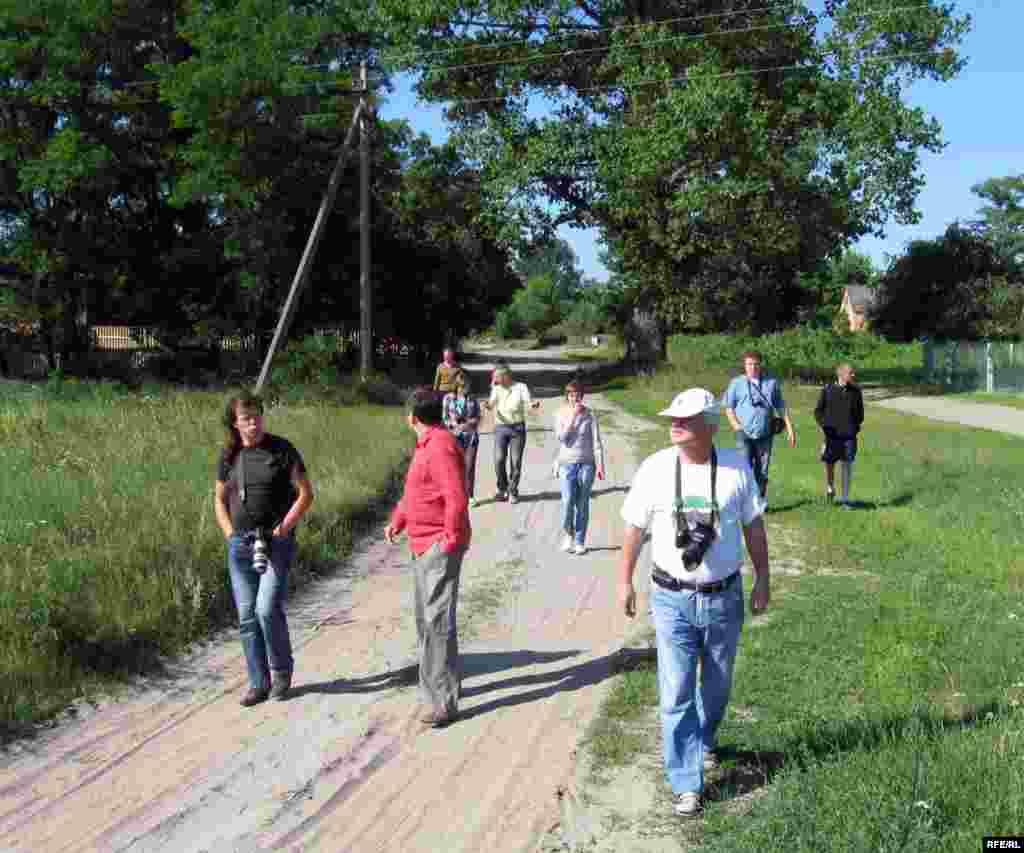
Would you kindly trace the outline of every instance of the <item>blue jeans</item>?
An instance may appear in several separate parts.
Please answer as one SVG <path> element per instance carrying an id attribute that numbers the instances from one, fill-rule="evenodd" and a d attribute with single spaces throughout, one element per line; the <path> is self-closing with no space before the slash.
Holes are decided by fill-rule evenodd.
<path id="1" fill-rule="evenodd" d="M 270 672 L 291 676 L 293 669 L 292 649 L 284 607 L 287 589 L 288 571 L 296 551 L 296 543 L 293 537 L 273 537 L 270 550 L 270 566 L 262 575 L 252 569 L 252 539 L 244 533 L 235 533 L 228 539 L 228 565 L 233 594 L 239 617 L 240 635 L 247 666 L 250 687 L 261 690 L 271 687 Z"/>
<path id="2" fill-rule="evenodd" d="M 576 544 L 584 544 L 589 521 L 590 498 L 597 467 L 591 463 L 561 464 L 559 471 L 562 513 L 562 526 L 567 535 L 574 537 Z"/>
<path id="3" fill-rule="evenodd" d="M 744 618 L 743 583 L 738 577 L 727 589 L 719 593 L 705 594 L 687 590 L 672 591 L 651 583 L 651 606 L 657 639 L 659 697 L 664 763 L 667 779 L 674 793 L 703 791 L 703 754 L 715 747 L 715 738 L 729 699 L 738 642 Z M 698 684 L 698 660 L 703 668 Z"/>
<path id="4" fill-rule="evenodd" d="M 735 435 L 737 447 L 747 460 L 751 468 L 762 498 L 766 496 L 767 491 L 768 473 L 772 452 L 773 434 L 752 439 L 742 431 L 737 431 Z"/>

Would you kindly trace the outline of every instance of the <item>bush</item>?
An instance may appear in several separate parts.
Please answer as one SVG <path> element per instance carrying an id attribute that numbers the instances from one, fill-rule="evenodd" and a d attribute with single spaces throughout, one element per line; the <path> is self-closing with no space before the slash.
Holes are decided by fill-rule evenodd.
<path id="1" fill-rule="evenodd" d="M 515 306 L 511 305 L 497 311 L 495 321 L 495 331 L 500 338 L 507 339 L 524 337 L 528 330 L 526 325 Z"/>
<path id="2" fill-rule="evenodd" d="M 336 384 L 339 378 L 341 354 L 338 349 L 338 339 L 332 336 L 319 336 L 315 335 L 306 337 L 298 341 L 289 342 L 286 347 L 275 354 L 271 367 L 271 381 L 276 387 L 285 388 L 306 385 L 325 387 Z"/>
<path id="3" fill-rule="evenodd" d="M 570 337 L 584 338 L 605 330 L 603 315 L 599 306 L 591 302 L 580 302 L 574 305 L 568 316 L 560 325 Z"/>
<path id="4" fill-rule="evenodd" d="M 805 327 L 797 327 L 778 333 L 759 337 L 721 334 L 695 336 L 675 335 L 669 341 L 669 359 L 674 362 L 685 362 L 708 368 L 740 369 L 740 355 L 748 349 L 762 352 L 767 368 L 774 374 L 820 382 L 831 377 L 836 364 L 845 361 L 852 363 L 857 369 L 914 370 L 923 368 L 923 355 L 920 343 L 893 343 L 869 333 L 838 333 L 831 329 L 813 329 Z"/>

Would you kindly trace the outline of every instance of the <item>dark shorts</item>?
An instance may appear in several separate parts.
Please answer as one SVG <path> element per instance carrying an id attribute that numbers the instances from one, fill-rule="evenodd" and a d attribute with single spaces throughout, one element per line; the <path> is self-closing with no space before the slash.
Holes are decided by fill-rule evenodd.
<path id="1" fill-rule="evenodd" d="M 834 464 L 841 461 L 851 463 L 855 460 L 858 445 L 856 437 L 842 437 L 834 436 L 826 438 L 821 450 L 820 458 L 823 463 Z"/>

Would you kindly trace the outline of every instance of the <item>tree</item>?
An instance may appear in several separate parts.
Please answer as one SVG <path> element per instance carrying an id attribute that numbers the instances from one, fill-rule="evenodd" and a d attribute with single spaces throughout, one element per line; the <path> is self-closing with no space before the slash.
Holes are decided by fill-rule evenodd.
<path id="1" fill-rule="evenodd" d="M 315 4 L 241 0 L 199 5 L 175 0 L 135 0 L 126 4 L 58 4 L 65 14 L 37 0 L 0 0 L 0 253 L 26 274 L 2 294 L 0 311 L 43 323 L 54 348 L 67 352 L 78 346 L 86 317 L 157 326 L 164 342 L 173 346 L 187 337 L 271 329 L 291 281 L 354 109 L 351 69 L 362 60 L 377 69 L 371 4 L 333 0 Z M 492 238 L 480 213 L 480 177 L 453 148 L 435 149 L 398 123 L 379 127 L 375 138 L 372 188 L 378 327 L 425 347 L 490 322 L 495 306 L 509 302 L 514 284 L 506 249 Z M 294 326 L 297 333 L 315 325 L 352 325 L 358 314 L 358 160 L 351 158 Z"/>
<path id="2" fill-rule="evenodd" d="M 923 336 L 960 339 L 978 337 L 988 332 L 993 315 L 993 296 L 1005 282 L 1005 265 L 992 246 L 977 234 L 954 223 L 940 239 L 911 241 L 905 254 L 895 260 L 887 272 L 881 276 L 878 297 L 870 313 L 872 328 L 886 337 L 907 341 Z"/>
<path id="3" fill-rule="evenodd" d="M 549 276 L 556 291 L 558 300 L 562 302 L 572 302 L 583 285 L 583 274 L 578 265 L 577 256 L 568 242 L 558 237 L 546 237 L 525 245 L 518 251 L 514 266 L 515 271 L 524 283 L 538 276 Z"/>
<path id="4" fill-rule="evenodd" d="M 674 328 L 685 309 L 710 318 L 722 311 L 756 331 L 790 323 L 805 296 L 795 278 L 865 233 L 881 233 L 887 221 L 916 222 L 914 201 L 920 186 L 919 151 L 941 149 L 939 124 L 901 101 L 903 85 L 917 78 L 949 80 L 963 65 L 954 48 L 970 23 L 936 1 L 882 10 L 865 0 L 827 3 L 821 16 L 800 2 L 773 6 L 751 0 L 650 0 L 434 3 L 420 16 L 404 2 L 384 0 L 379 7 L 406 44 L 428 51 L 403 60 L 401 67 L 422 72 L 420 96 L 449 104 L 458 144 L 482 164 L 484 192 L 495 217 L 517 230 L 525 219 L 544 231 L 563 223 L 599 227 L 631 278 L 630 300 L 654 313 L 663 327 Z M 544 119 L 530 112 L 530 96 L 545 96 L 556 108 Z"/>
<path id="5" fill-rule="evenodd" d="M 972 192 L 988 203 L 978 210 L 981 218 L 971 225 L 991 242 L 1010 269 L 1019 274 L 1024 271 L 1024 173 L 1016 175 L 989 179 L 972 187 Z"/>

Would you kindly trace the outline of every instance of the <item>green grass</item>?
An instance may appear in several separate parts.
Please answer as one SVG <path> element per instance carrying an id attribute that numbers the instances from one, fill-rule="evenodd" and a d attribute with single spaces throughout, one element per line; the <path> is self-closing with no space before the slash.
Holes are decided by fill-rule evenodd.
<path id="1" fill-rule="evenodd" d="M 0 456 L 5 472 L 0 484 L 0 554 L 0 729 L 11 731 L 49 716 L 74 699 L 109 686 L 127 673 L 148 668 L 158 655 L 171 653 L 234 617 L 227 578 L 225 547 L 212 510 L 215 462 L 223 436 L 220 420 L 223 396 L 197 392 L 168 392 L 152 386 L 134 394 L 114 385 L 55 383 L 46 386 L 6 386 L 0 393 Z M 378 515 L 386 495 L 393 491 L 413 441 L 396 408 L 294 402 L 269 407 L 266 428 L 291 440 L 303 454 L 316 490 L 316 502 L 300 529 L 298 560 L 291 577 L 298 586 L 333 567 L 348 551 L 359 531 Z"/>
<path id="2" fill-rule="evenodd" d="M 975 850 L 983 835 L 1014 834 L 1024 825 L 1024 782 L 1018 768 L 1024 755 L 1024 644 L 1020 643 L 1024 614 L 1024 489 L 1018 473 L 1024 463 L 1024 445 L 1019 438 L 913 418 L 873 406 L 868 408 L 852 489 L 861 507 L 847 513 L 823 503 L 823 472 L 816 456 L 821 438 L 811 415 L 817 392 L 788 384 L 785 390 L 799 439 L 795 451 L 778 442 L 772 466 L 769 538 L 774 560 L 799 558 L 803 575 L 774 577 L 771 619 L 746 627 L 738 659 L 730 714 L 721 732 L 721 742 L 739 756 L 776 755 L 765 794 L 748 809 L 733 808 L 730 771 L 712 796 L 703 825 L 703 850 L 725 851 Z M 650 380 L 630 380 L 606 393 L 634 414 L 650 416 L 685 386 L 702 385 L 720 394 L 732 373 L 695 360 L 676 364 Z M 640 434 L 643 455 L 667 444 L 667 433 Z M 726 430 L 720 443 L 733 443 Z"/>
<path id="3" fill-rule="evenodd" d="M 590 728 L 586 740 L 587 748 L 591 758 L 590 770 L 595 777 L 600 778 L 601 774 L 610 769 L 623 766 L 634 760 L 638 752 L 646 746 L 648 735 L 638 727 L 648 716 L 648 708 L 657 703 L 656 668 L 650 663 L 645 663 L 625 673 L 614 684 L 609 695 L 603 704 L 601 713 Z"/>

